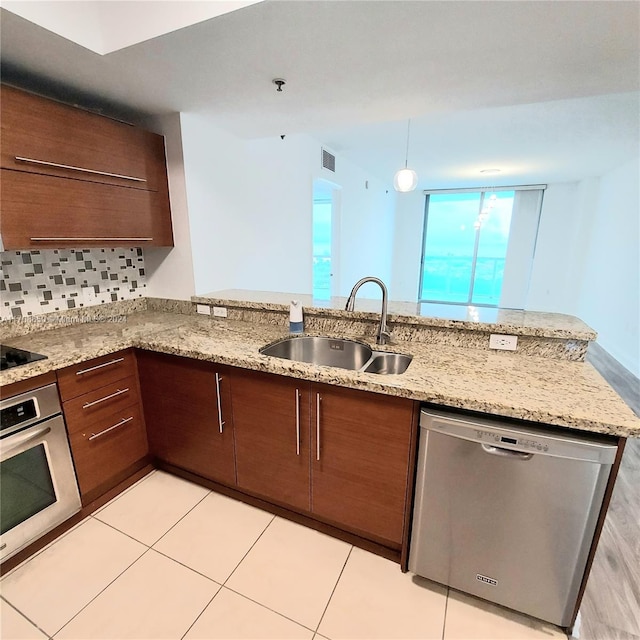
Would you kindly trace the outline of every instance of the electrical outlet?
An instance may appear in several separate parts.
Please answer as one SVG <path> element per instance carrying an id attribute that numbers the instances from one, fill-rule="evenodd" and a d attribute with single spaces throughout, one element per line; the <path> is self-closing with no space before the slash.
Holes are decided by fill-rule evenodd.
<path id="1" fill-rule="evenodd" d="M 213 315 L 216 317 L 220 317 L 224 318 L 228 317 L 228 315 L 227 308 L 223 307 L 218 307 L 214 306 L 213 309 Z"/>
<path id="2" fill-rule="evenodd" d="M 196 307 L 196 312 L 200 314 L 207 315 L 211 315 L 211 309 L 209 305 L 203 304 L 197 304 Z"/>
<path id="3" fill-rule="evenodd" d="M 517 336 L 496 334 L 490 334 L 489 346 L 491 349 L 504 350 L 515 351 L 517 348 Z"/>

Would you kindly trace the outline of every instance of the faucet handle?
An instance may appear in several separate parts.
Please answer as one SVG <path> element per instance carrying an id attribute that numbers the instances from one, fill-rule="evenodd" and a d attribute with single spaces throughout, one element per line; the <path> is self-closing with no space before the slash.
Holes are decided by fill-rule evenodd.
<path id="1" fill-rule="evenodd" d="M 383 345 L 390 341 L 392 336 L 390 332 L 385 330 L 378 333 L 377 340 L 376 339 L 377 344 Z"/>

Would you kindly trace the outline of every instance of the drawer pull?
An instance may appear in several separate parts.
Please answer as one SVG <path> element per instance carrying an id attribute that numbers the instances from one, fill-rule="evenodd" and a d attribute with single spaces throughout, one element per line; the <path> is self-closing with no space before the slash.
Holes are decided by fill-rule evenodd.
<path id="1" fill-rule="evenodd" d="M 131 389 L 127 388 L 122 390 L 118 389 L 116 392 L 94 401 L 87 403 L 83 404 L 83 409 L 87 409 L 98 404 L 116 397 L 123 394 L 127 393 Z"/>
<path id="2" fill-rule="evenodd" d="M 220 382 L 222 378 L 217 372 L 215 374 L 217 400 L 219 431 L 221 435 L 223 432 L 223 427 L 225 423 L 222 419 L 221 399 L 220 392 Z"/>
<path id="3" fill-rule="evenodd" d="M 85 374 L 99 369 L 105 367 L 113 365 L 118 363 L 124 361 L 125 357 L 121 358 L 115 359 L 108 362 L 75 372 L 77 376 Z"/>
<path id="4" fill-rule="evenodd" d="M 101 171 L 57 163 L 19 156 L 15 156 L 16 161 L 20 162 L 70 170 L 90 174 L 123 179 L 138 182 L 147 182 L 146 179 L 125 175 Z"/>
<path id="5" fill-rule="evenodd" d="M 55 241 L 85 241 L 89 242 L 100 241 L 128 241 L 132 242 L 137 241 L 153 241 L 153 237 L 30 237 L 30 241 L 36 242 Z"/>
<path id="6" fill-rule="evenodd" d="M 133 420 L 133 416 L 121 420 L 121 421 L 116 424 L 104 430 L 97 433 L 92 433 L 88 440 L 91 441 L 104 435 L 111 431 L 128 423 Z"/>

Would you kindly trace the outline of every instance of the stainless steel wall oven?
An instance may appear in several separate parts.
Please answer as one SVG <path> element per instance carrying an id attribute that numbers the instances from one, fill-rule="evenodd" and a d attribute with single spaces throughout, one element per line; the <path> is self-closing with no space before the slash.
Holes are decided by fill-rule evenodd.
<path id="1" fill-rule="evenodd" d="M 4 561 L 81 509 L 81 503 L 56 384 L 51 384 L 35 390 L 0 401 L 1 426 L 0 435 L 0 560 Z"/>

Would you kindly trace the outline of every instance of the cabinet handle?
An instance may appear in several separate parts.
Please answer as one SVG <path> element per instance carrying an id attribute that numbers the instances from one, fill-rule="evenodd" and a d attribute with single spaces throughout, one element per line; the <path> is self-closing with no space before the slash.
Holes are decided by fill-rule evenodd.
<path id="1" fill-rule="evenodd" d="M 138 182 L 147 182 L 146 179 L 125 175 L 101 171 L 57 163 L 24 157 L 19 156 L 15 156 L 16 161 L 21 162 L 70 170 L 95 175 L 118 178 Z"/>
<path id="2" fill-rule="evenodd" d="M 153 237 L 30 237 L 30 241 L 36 242 L 55 241 L 85 241 L 89 242 L 104 241 L 140 241 L 142 242 L 153 241 Z"/>
<path id="3" fill-rule="evenodd" d="M 82 408 L 87 409 L 91 407 L 126 393 L 131 389 L 127 388 L 122 390 L 118 389 L 116 392 L 94 401 L 84 404 Z"/>
<path id="4" fill-rule="evenodd" d="M 217 373 L 215 373 L 216 386 L 217 402 L 218 413 L 219 431 L 221 435 L 223 433 L 223 429 L 224 423 L 222 419 L 221 403 L 220 388 L 220 382 L 223 378 Z"/>
<path id="5" fill-rule="evenodd" d="M 300 454 L 300 396 L 299 389 L 296 389 L 295 393 L 296 411 L 296 455 L 299 456 Z"/>
<path id="6" fill-rule="evenodd" d="M 133 420 L 133 416 L 121 420 L 121 421 L 116 424 L 104 430 L 97 433 L 92 433 L 88 440 L 91 441 L 104 435 L 111 431 L 128 423 Z"/>
<path id="7" fill-rule="evenodd" d="M 116 364 L 120 362 L 124 361 L 125 357 L 121 358 L 115 359 L 108 362 L 75 372 L 77 376 L 94 371 L 98 369 Z"/>
<path id="8" fill-rule="evenodd" d="M 316 460 L 319 461 L 320 459 L 320 413 L 321 397 L 320 393 L 317 393 L 316 423 Z"/>

